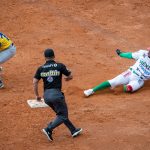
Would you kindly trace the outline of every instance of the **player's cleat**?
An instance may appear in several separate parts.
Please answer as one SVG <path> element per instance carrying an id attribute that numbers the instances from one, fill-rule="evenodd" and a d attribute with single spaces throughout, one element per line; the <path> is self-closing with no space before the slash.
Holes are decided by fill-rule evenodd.
<path id="1" fill-rule="evenodd" d="M 42 131 L 47 137 L 49 141 L 53 141 L 52 135 L 52 131 L 49 131 L 48 128 L 44 128 L 43 130 L 42 128 Z"/>
<path id="2" fill-rule="evenodd" d="M 82 132 L 82 128 L 77 128 L 77 130 L 76 128 L 74 132 L 72 132 L 72 137 L 76 137 L 77 136 Z"/>
<path id="3" fill-rule="evenodd" d="M 0 88 L 1 90 L 4 86 L 4 83 L 0 80 Z"/>
<path id="4" fill-rule="evenodd" d="M 84 91 L 84 95 L 88 97 L 89 96 L 93 94 L 94 93 L 93 89 L 89 89 Z"/>

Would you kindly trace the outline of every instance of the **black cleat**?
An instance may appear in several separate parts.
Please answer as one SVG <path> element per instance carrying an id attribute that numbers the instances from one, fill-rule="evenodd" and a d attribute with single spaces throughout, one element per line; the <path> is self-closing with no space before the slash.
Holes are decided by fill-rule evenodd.
<path id="1" fill-rule="evenodd" d="M 82 132 L 82 128 L 77 128 L 77 130 L 76 128 L 74 132 L 72 132 L 72 137 L 76 137 L 77 136 Z"/>
<path id="2" fill-rule="evenodd" d="M 49 131 L 48 128 L 44 128 L 43 130 L 42 128 L 42 131 L 47 137 L 49 141 L 53 141 L 52 135 L 52 131 Z"/>

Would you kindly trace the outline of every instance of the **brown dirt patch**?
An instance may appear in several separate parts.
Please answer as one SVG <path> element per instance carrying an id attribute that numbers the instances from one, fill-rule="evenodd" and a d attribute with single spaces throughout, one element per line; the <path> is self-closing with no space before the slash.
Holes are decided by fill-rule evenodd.
<path id="1" fill-rule="evenodd" d="M 134 51 L 138 49 L 149 47 L 150 26 L 150 4 L 149 0 L 117 0 L 75 0 L 66 0 L 65 2 L 61 0 L 10 0 L 12 1 L 1 0 L 1 17 L 0 22 L 2 31 L 12 39 L 17 47 L 17 53 L 15 57 L 3 65 L 4 69 L 4 78 L 6 89 L 0 90 L 1 110 L 0 125 L 1 129 L 0 134 L 0 150 L 45 150 L 49 149 L 54 150 L 139 150 L 150 150 L 150 107 L 150 82 L 146 82 L 145 86 L 139 91 L 133 94 L 126 94 L 122 92 L 121 88 L 117 88 L 115 92 L 104 90 L 89 98 L 84 98 L 82 94 L 83 90 L 94 86 L 105 80 L 113 77 L 125 70 L 135 62 L 117 57 L 114 50 L 117 48 L 127 51 L 128 50 Z M 34 98 L 32 83 L 33 76 L 37 67 L 45 61 L 42 56 L 43 50 L 48 47 L 54 48 L 56 55 L 56 59 L 64 63 L 72 69 L 74 75 L 74 79 L 68 83 L 63 82 L 63 87 L 69 107 L 71 120 L 78 126 L 83 128 L 83 134 L 77 138 L 72 139 L 68 131 L 63 125 L 56 129 L 54 135 L 54 142 L 49 143 L 40 130 L 54 117 L 54 113 L 48 108 L 34 109 L 30 109 L 26 102 L 27 99 Z M 39 91 L 42 95 L 42 86 Z"/>

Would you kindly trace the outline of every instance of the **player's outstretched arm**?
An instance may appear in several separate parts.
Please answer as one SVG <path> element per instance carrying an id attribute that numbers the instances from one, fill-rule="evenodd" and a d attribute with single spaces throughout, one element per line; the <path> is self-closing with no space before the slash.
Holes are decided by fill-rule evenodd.
<path id="1" fill-rule="evenodd" d="M 131 52 L 123 52 L 119 49 L 117 49 L 116 52 L 119 56 L 124 58 L 133 59 L 132 54 Z"/>

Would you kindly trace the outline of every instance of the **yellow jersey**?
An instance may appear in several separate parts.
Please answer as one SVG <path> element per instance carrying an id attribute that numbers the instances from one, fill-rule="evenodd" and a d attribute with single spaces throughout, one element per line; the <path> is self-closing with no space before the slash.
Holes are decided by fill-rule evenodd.
<path id="1" fill-rule="evenodd" d="M 0 32 L 0 51 L 2 51 L 8 48 L 12 43 L 12 41 L 6 36 L 4 34 Z"/>

